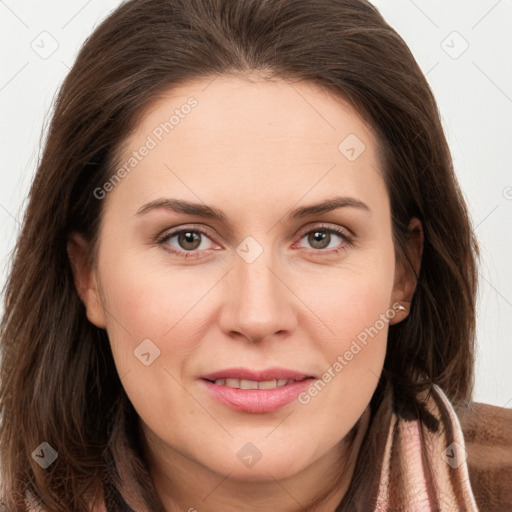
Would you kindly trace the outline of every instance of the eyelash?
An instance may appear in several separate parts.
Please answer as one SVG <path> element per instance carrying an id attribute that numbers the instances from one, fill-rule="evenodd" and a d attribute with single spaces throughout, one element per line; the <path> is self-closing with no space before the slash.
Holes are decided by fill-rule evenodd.
<path id="1" fill-rule="evenodd" d="M 353 245 L 353 239 L 343 229 L 331 226 L 320 225 L 308 230 L 301 232 L 299 239 L 300 240 L 306 236 L 317 231 L 321 231 L 337 235 L 343 240 L 342 244 L 333 249 L 326 250 L 322 249 L 310 249 L 306 251 L 324 255 L 331 255 L 340 253 L 346 250 Z M 192 226 L 167 233 L 155 240 L 158 245 L 161 245 L 164 250 L 174 255 L 185 258 L 193 258 L 197 259 L 202 257 L 197 249 L 190 251 L 186 251 L 174 249 L 169 249 L 168 243 L 170 239 L 181 233 L 186 232 L 199 233 L 211 239 L 211 233 L 203 228 Z"/>

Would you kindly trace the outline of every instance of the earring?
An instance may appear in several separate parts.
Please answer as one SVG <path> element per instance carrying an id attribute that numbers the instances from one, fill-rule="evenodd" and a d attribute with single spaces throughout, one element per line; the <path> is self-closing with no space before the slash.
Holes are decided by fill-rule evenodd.
<path id="1" fill-rule="evenodd" d="M 406 311 L 407 309 L 407 308 L 400 304 L 395 308 L 399 311 Z"/>

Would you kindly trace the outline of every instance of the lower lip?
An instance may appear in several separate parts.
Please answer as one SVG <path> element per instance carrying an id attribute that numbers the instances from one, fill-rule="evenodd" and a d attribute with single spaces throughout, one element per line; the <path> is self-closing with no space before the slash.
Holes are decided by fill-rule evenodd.
<path id="1" fill-rule="evenodd" d="M 202 381 L 211 395 L 225 405 L 236 410 L 251 413 L 264 413 L 276 411 L 296 399 L 299 394 L 307 389 L 314 379 L 312 377 L 283 386 L 270 389 L 257 390 L 252 390 L 233 388 L 223 385 L 218 385 L 206 380 L 202 379 Z"/>

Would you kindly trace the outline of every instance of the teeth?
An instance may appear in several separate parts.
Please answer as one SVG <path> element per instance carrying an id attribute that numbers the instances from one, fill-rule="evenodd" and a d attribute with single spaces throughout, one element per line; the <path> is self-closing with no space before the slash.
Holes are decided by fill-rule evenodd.
<path id="1" fill-rule="evenodd" d="M 258 383 L 257 381 L 245 380 L 241 380 L 240 379 L 239 384 L 240 389 L 258 389 Z"/>
<path id="2" fill-rule="evenodd" d="M 279 381 L 277 381 L 274 379 L 275 380 L 265 381 L 259 382 L 258 388 L 261 389 L 272 389 L 278 386 L 279 386 Z M 285 383 L 286 385 L 286 380 Z M 281 386 L 283 385 L 282 383 Z"/>
<path id="3" fill-rule="evenodd" d="M 236 388 L 241 389 L 273 389 L 277 387 L 282 387 L 290 383 L 294 382 L 294 380 L 283 379 L 264 381 L 259 382 L 250 380 L 230 378 L 225 379 L 217 379 L 214 384 L 220 385 L 224 385 L 228 387 Z"/>

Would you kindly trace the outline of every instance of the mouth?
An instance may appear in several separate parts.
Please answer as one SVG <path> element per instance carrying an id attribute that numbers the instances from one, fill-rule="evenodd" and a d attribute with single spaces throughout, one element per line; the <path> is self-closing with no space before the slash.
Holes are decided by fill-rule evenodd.
<path id="1" fill-rule="evenodd" d="M 204 384 L 209 395 L 225 406 L 238 411 L 250 413 L 266 413 L 275 411 L 289 404 L 315 380 L 314 376 L 291 370 L 276 368 L 260 371 L 253 371 L 241 368 L 233 368 L 202 376 L 200 379 Z"/>
<path id="2" fill-rule="evenodd" d="M 250 390 L 263 389 L 273 389 L 282 387 L 296 383 L 308 379 L 312 379 L 312 377 L 306 377 L 299 379 L 276 379 L 261 381 L 234 378 L 216 379 L 217 380 L 204 379 L 213 384 L 238 389 Z"/>
<path id="3" fill-rule="evenodd" d="M 228 368 L 200 376 L 203 379 L 211 382 L 224 381 L 221 385 L 226 385 L 234 387 L 240 382 L 244 385 L 249 385 L 254 386 L 254 382 L 265 385 L 276 387 L 272 384 L 275 380 L 277 386 L 283 386 L 289 381 L 300 381 L 310 377 L 316 377 L 308 373 L 280 367 L 275 367 L 259 370 L 253 370 L 241 367 Z M 255 387 L 251 387 L 246 389 L 256 389 Z"/>

